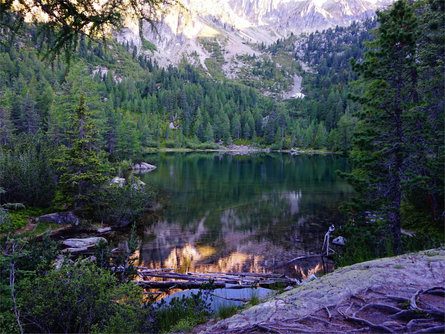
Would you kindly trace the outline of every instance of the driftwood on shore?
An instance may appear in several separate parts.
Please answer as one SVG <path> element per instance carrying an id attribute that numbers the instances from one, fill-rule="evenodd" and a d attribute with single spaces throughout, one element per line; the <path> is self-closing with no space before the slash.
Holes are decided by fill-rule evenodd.
<path id="1" fill-rule="evenodd" d="M 255 273 L 245 273 L 241 272 L 233 273 L 216 272 L 198 273 L 191 272 L 185 273 L 177 273 L 172 270 L 160 269 L 149 269 L 138 266 L 138 273 L 144 279 L 135 283 L 146 288 L 169 289 L 177 288 L 178 289 L 191 289 L 204 287 L 208 289 L 227 288 L 233 289 L 257 287 L 270 288 L 278 286 L 292 286 L 300 284 L 300 281 L 285 276 L 281 274 Z M 163 279 L 163 281 L 155 280 L 150 280 L 148 278 Z"/>

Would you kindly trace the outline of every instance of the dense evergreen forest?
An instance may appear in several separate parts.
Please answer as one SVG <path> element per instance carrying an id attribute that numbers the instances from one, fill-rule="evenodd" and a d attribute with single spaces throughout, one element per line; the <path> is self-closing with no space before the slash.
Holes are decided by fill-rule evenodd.
<path id="1" fill-rule="evenodd" d="M 26 33 L 29 39 L 23 38 L 8 42 L 5 35 L 1 48 L 1 62 L 2 122 L 1 133 L 3 145 L 10 143 L 20 133 L 33 134 L 39 131 L 44 133 L 57 145 L 66 144 L 68 116 L 78 101 L 79 92 L 84 91 L 87 105 L 97 126 L 100 146 L 114 160 L 139 157 L 145 147 L 167 147 L 212 148 L 217 143 L 228 145 L 234 142 L 246 142 L 261 145 L 270 145 L 276 149 L 297 147 L 304 148 L 327 148 L 337 150 L 349 150 L 355 120 L 351 115 L 358 107 L 352 102 L 347 100 L 347 84 L 355 78 L 348 60 L 352 57 L 360 58 L 363 54 L 363 42 L 370 39 L 369 27 L 373 23 L 369 23 L 308 35 L 301 44 L 294 44 L 295 38 L 276 43 L 268 52 L 275 53 L 287 45 L 287 49 L 303 48 L 306 54 L 295 57 L 309 64 L 313 69 L 313 74 L 307 73 L 303 78 L 305 99 L 279 103 L 260 94 L 254 89 L 232 81 L 216 82 L 200 71 L 185 62 L 176 67 L 161 68 L 147 56 L 143 55 L 132 45 L 120 45 L 110 40 L 106 45 L 82 39 L 69 66 L 61 59 L 51 64 L 40 59 L 36 47 L 41 43 L 37 28 L 28 27 Z"/>
<path id="2" fill-rule="evenodd" d="M 356 190 L 356 198 L 342 207 L 347 220 L 340 232 L 349 240 L 348 248 L 335 259 L 341 265 L 443 244 L 444 204 L 444 112 L 445 10 L 443 0 L 400 1 L 378 14 L 377 19 L 280 40 L 269 46 L 257 46 L 267 56 L 291 53 L 295 72 L 302 76 L 304 98 L 282 100 L 261 94 L 258 85 L 249 77 L 230 80 L 212 75 L 183 61 L 176 67 L 163 68 L 133 45 L 90 39 L 84 28 L 118 21 L 120 16 L 106 10 L 106 17 L 89 16 L 52 0 L 42 9 L 50 15 L 49 23 L 24 24 L 22 15 L 27 7 L 14 12 L 11 0 L 0 4 L 0 231 L 1 235 L 0 282 L 0 328 L 6 332 L 157 332 L 170 330 L 170 319 L 179 313 L 195 325 L 208 317 L 208 307 L 198 298 L 184 299 L 171 307 L 172 311 L 155 309 L 142 295 L 141 290 L 130 282 L 134 278 L 132 254 L 137 250 L 136 224 L 124 252 L 110 261 L 112 246 L 101 243 L 94 249 L 95 262 L 63 262 L 61 271 L 53 265 L 56 258 L 63 259 L 58 244 L 41 235 L 36 239 L 14 235 L 15 230 L 27 227 L 29 218 L 53 211 L 73 213 L 82 227 L 99 222 L 114 226 L 130 225 L 138 221 L 151 195 L 151 190 L 129 172 L 133 164 L 141 161 L 149 148 L 212 149 L 233 144 L 249 144 L 278 150 L 296 148 L 326 149 L 347 154 L 353 165 L 353 172 L 342 174 Z M 260 61 L 245 54 L 245 60 L 257 63 L 254 74 L 268 84 L 276 80 L 288 89 L 288 82 L 273 63 Z M 109 182 L 115 175 L 124 178 L 122 187 Z M 416 232 L 415 238 L 402 235 L 402 227 Z M 89 31 L 94 38 L 98 31 Z M 122 6 L 127 2 L 115 0 Z"/>

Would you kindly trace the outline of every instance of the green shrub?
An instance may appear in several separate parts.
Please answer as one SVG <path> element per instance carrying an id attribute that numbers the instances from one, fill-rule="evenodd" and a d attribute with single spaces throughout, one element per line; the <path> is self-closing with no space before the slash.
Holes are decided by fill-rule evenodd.
<path id="1" fill-rule="evenodd" d="M 27 331 L 34 332 L 111 332 L 136 332 L 140 330 L 147 315 L 147 311 L 141 307 L 142 292 L 134 283 L 118 283 L 115 277 L 109 272 L 99 268 L 93 263 L 86 261 L 73 264 L 63 265 L 59 270 L 53 269 L 47 275 L 33 279 L 26 278 L 20 282 L 18 287 L 19 295 L 19 303 L 22 320 Z"/>

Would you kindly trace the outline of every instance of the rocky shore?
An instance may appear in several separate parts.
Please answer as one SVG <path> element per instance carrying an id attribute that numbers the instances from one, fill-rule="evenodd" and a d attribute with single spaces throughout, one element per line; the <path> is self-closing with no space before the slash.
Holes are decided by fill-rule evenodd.
<path id="1" fill-rule="evenodd" d="M 337 270 L 305 285 L 276 296 L 263 303 L 248 309 L 228 319 L 222 320 L 199 333 L 349 333 L 355 332 L 392 333 L 443 333 L 445 329 L 445 250 L 439 249 L 375 260 L 357 264 Z"/>

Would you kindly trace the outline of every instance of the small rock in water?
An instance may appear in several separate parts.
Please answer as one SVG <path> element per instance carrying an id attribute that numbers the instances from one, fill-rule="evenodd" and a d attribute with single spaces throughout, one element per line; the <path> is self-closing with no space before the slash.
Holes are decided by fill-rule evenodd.
<path id="1" fill-rule="evenodd" d="M 157 168 L 156 166 L 149 164 L 145 162 L 140 162 L 142 163 L 135 164 L 132 169 L 136 171 L 143 172 L 141 173 L 150 172 Z"/>
<path id="2" fill-rule="evenodd" d="M 111 227 L 103 227 L 105 228 L 101 228 L 97 229 L 98 234 L 99 233 L 103 233 L 108 232 L 112 230 Z"/>

